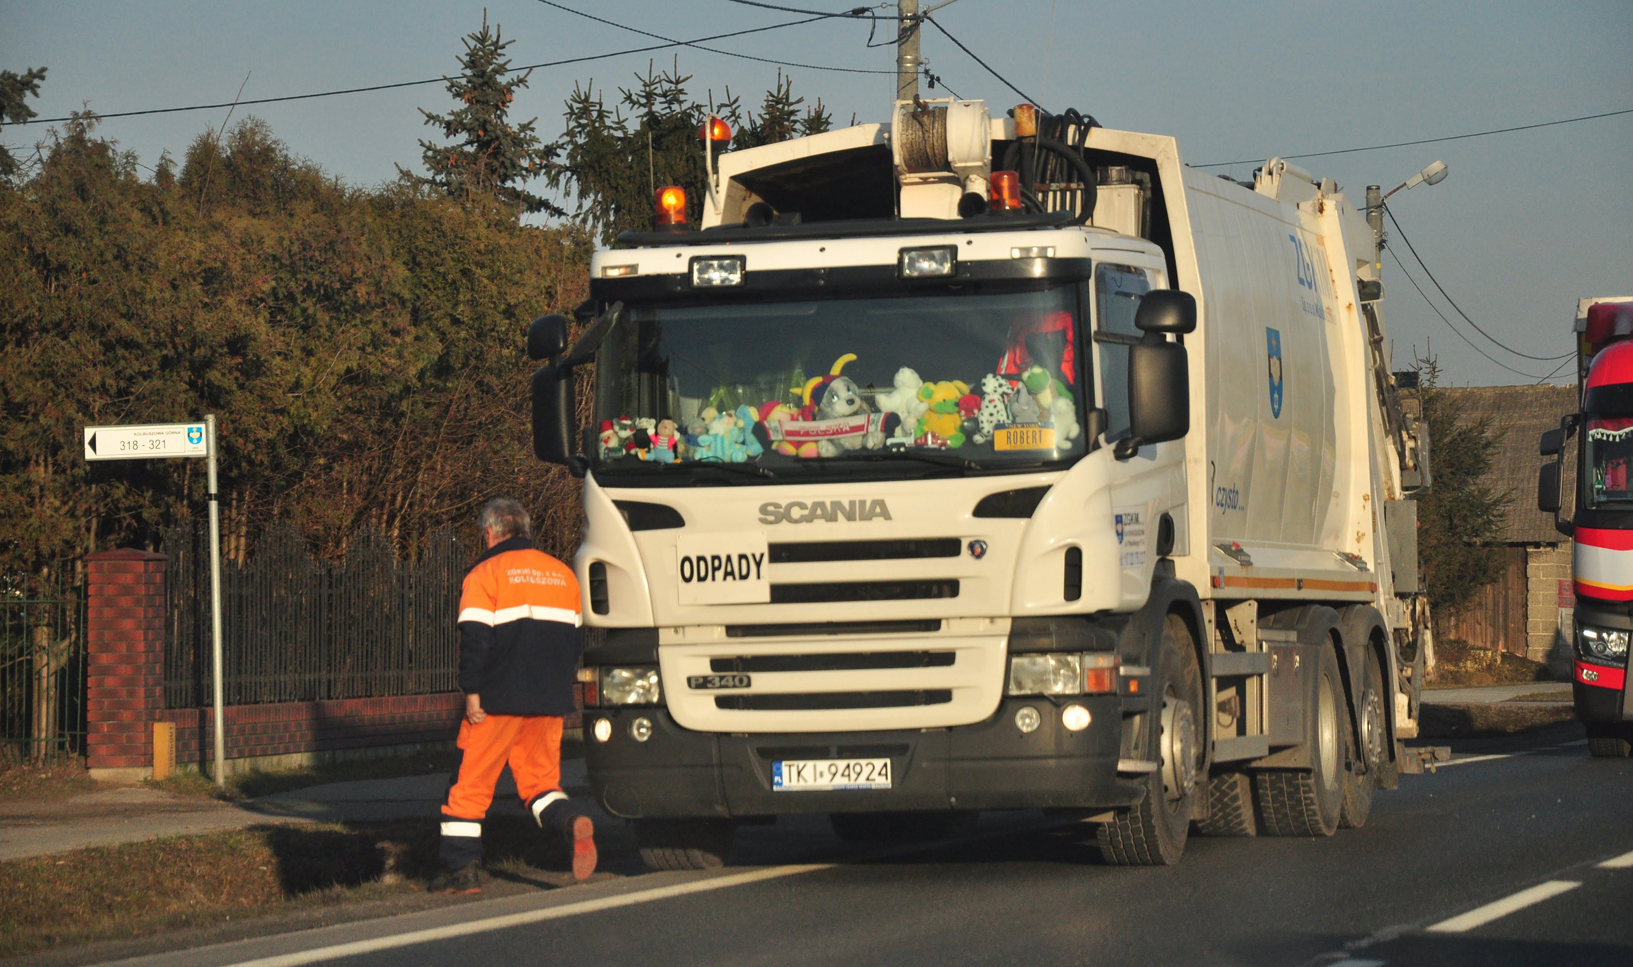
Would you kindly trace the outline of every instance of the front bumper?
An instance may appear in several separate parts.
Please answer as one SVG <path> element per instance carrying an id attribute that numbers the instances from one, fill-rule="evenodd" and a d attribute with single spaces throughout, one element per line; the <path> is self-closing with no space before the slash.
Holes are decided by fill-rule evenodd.
<path id="1" fill-rule="evenodd" d="M 1066 704 L 1038 697 L 1005 697 L 993 718 L 968 726 L 930 730 L 742 735 L 698 732 L 680 728 L 662 707 L 585 710 L 587 767 L 593 794 L 608 812 L 625 818 L 756 817 L 798 813 L 873 812 L 1034 808 L 1108 808 L 1138 804 L 1146 787 L 1140 776 L 1119 778 L 1117 770 L 1123 727 L 1123 699 L 1109 695 L 1073 699 L 1091 711 L 1091 725 L 1078 733 L 1061 726 L 1061 710 Z M 773 791 L 771 783 L 772 761 L 787 759 L 870 758 L 890 757 L 894 784 L 889 790 Z M 1042 726 L 1028 735 L 1014 725 L 1016 712 L 1027 704 L 1042 712 Z M 650 739 L 640 743 L 631 736 L 630 723 L 643 716 L 653 724 Z M 613 729 L 606 743 L 593 739 L 593 723 L 608 718 Z"/>
<path id="2" fill-rule="evenodd" d="M 1628 679 L 1626 663 L 1620 666 L 1597 660 L 1585 660 L 1582 654 L 1576 652 L 1573 656 L 1573 702 L 1578 719 L 1585 723 L 1618 723 L 1633 721 L 1633 703 L 1627 696 Z M 1633 630 L 1633 616 L 1628 615 L 1625 605 L 1608 605 L 1582 598 L 1578 600 L 1574 619 L 1577 624 L 1612 629 Z M 1572 650 L 1576 651 L 1576 643 L 1573 639 Z"/>

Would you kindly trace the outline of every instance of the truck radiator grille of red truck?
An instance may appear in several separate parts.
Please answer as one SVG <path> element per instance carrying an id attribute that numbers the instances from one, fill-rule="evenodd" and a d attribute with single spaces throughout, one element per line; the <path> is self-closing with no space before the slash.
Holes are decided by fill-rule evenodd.
<path id="1" fill-rule="evenodd" d="M 748 695 L 722 695 L 715 698 L 716 708 L 724 710 L 757 711 L 849 710 L 908 707 L 946 704 L 952 702 L 952 692 L 949 688 L 928 690 L 913 690 L 858 692 Z"/>

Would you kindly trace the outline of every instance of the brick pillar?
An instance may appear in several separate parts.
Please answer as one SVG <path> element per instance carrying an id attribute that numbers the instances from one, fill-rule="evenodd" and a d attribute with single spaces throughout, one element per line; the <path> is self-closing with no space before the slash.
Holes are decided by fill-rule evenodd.
<path id="1" fill-rule="evenodd" d="M 125 548 L 87 555 L 87 768 L 96 778 L 135 781 L 150 776 L 152 761 L 151 728 L 163 707 L 163 655 L 165 631 L 165 555 Z"/>

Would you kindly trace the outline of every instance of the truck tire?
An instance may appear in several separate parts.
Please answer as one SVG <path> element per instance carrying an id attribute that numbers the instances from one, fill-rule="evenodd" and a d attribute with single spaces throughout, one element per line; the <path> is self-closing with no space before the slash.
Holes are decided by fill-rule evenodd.
<path id="1" fill-rule="evenodd" d="M 1349 731 L 1337 656 L 1329 635 L 1318 650 L 1316 704 L 1306 717 L 1306 739 L 1313 766 L 1308 770 L 1273 770 L 1256 773 L 1256 788 L 1260 813 L 1269 836 L 1331 837 L 1338 827 L 1343 801 L 1343 755 Z"/>
<path id="2" fill-rule="evenodd" d="M 1217 837 L 1252 837 L 1258 835 L 1258 824 L 1254 815 L 1252 795 L 1253 781 L 1251 776 L 1242 772 L 1228 772 L 1211 776 L 1206 787 L 1209 809 L 1207 819 L 1195 821 L 1195 830 L 1202 835 Z"/>
<path id="3" fill-rule="evenodd" d="M 1358 733 L 1353 736 L 1350 755 L 1352 761 L 1364 766 L 1364 773 L 1351 769 L 1344 772 L 1343 794 L 1340 828 L 1358 828 L 1364 825 L 1369 816 L 1373 798 L 1386 757 L 1387 724 L 1383 702 L 1383 684 L 1381 667 L 1375 650 L 1367 643 L 1364 678 L 1355 696 L 1356 719 L 1361 724 Z"/>
<path id="4" fill-rule="evenodd" d="M 1592 757 L 1601 758 L 1624 758 L 1633 755 L 1633 728 L 1622 726 L 1595 724 L 1587 724 L 1587 729 L 1589 749 Z"/>
<path id="5" fill-rule="evenodd" d="M 723 866 L 735 833 L 735 824 L 727 820 L 704 819 L 657 820 L 634 820 L 634 832 L 640 856 L 645 864 L 654 871 L 715 869 Z"/>
<path id="6" fill-rule="evenodd" d="M 830 823 L 836 835 L 847 843 L 926 842 L 955 838 L 969 832 L 976 824 L 979 814 L 973 811 L 945 811 L 939 812 L 871 813 L 834 813 L 829 816 Z"/>
<path id="7" fill-rule="evenodd" d="M 1204 761 L 1201 734 L 1195 715 L 1202 706 L 1200 671 L 1188 628 L 1178 616 L 1168 615 L 1154 659 L 1154 694 L 1162 703 L 1157 736 L 1159 769 L 1146 774 L 1146 795 L 1139 805 L 1117 810 L 1112 819 L 1098 826 L 1097 843 L 1104 861 L 1115 865 L 1171 865 L 1178 862 L 1185 847 L 1200 768 Z"/>

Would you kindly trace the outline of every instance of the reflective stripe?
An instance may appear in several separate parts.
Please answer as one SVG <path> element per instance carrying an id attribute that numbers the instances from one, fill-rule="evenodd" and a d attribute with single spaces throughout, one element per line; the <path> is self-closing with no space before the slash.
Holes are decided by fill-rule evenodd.
<path id="1" fill-rule="evenodd" d="M 490 623 L 495 626 L 519 620 L 528 619 L 559 622 L 576 627 L 580 626 L 582 618 L 579 612 L 573 610 L 533 605 L 521 605 L 502 609 L 491 613 Z"/>
<path id="2" fill-rule="evenodd" d="M 461 610 L 457 619 L 457 623 L 474 622 L 491 626 L 494 622 L 494 612 L 486 609 L 468 607 Z"/>
<path id="3" fill-rule="evenodd" d="M 445 837 L 462 838 L 481 838 L 482 827 L 480 822 L 464 821 L 443 821 L 440 825 L 441 835 Z"/>
<path id="4" fill-rule="evenodd" d="M 563 792 L 559 790 L 554 790 L 539 797 L 530 808 L 536 822 L 542 827 L 542 812 L 551 804 L 558 801 L 566 801 L 570 798 Z"/>

